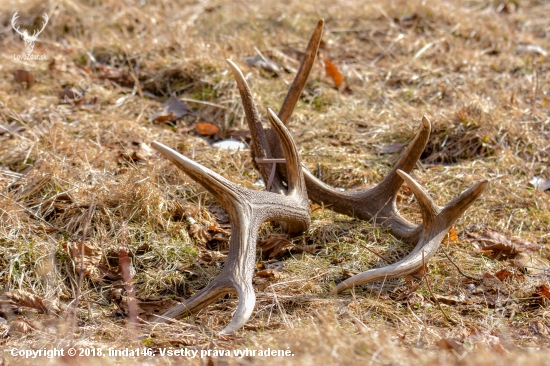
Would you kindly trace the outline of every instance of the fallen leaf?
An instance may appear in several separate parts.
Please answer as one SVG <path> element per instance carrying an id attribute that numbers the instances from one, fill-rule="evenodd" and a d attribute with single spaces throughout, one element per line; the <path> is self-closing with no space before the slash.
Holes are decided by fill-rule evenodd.
<path id="1" fill-rule="evenodd" d="M 25 84 L 27 89 L 29 89 L 34 83 L 35 82 L 32 73 L 26 70 L 19 69 L 14 71 L 13 74 L 15 82 L 22 84 Z"/>
<path id="2" fill-rule="evenodd" d="M 493 275 L 487 272 L 483 274 L 482 281 L 484 287 L 488 290 L 493 290 L 502 291 L 506 288 L 505 287 L 500 279 Z"/>
<path id="3" fill-rule="evenodd" d="M 279 75 L 281 71 L 278 65 L 273 61 L 267 57 L 263 57 L 258 55 L 256 56 L 247 57 L 243 60 L 251 67 L 257 67 L 269 72 Z"/>
<path id="4" fill-rule="evenodd" d="M 24 290 L 16 290 L 10 291 L 4 294 L 4 297 L 21 306 L 33 308 L 46 313 L 46 308 L 41 297 L 38 296 Z"/>
<path id="5" fill-rule="evenodd" d="M 508 279 L 510 278 L 520 280 L 518 279 L 522 279 L 525 277 L 520 273 L 514 273 L 506 269 L 502 269 L 494 274 L 494 276 L 503 282 Z"/>
<path id="6" fill-rule="evenodd" d="M 195 126 L 195 130 L 199 135 L 206 136 L 211 136 L 216 134 L 219 132 L 219 128 L 216 126 L 210 123 L 199 123 Z"/>
<path id="7" fill-rule="evenodd" d="M 9 332 L 10 335 L 18 335 L 22 334 L 29 333 L 34 330 L 34 329 L 28 321 L 22 317 L 18 317 L 13 321 L 11 322 Z"/>
<path id="8" fill-rule="evenodd" d="M 287 239 L 286 235 L 280 234 L 272 234 L 265 240 L 259 242 L 258 245 L 262 252 L 262 257 L 265 259 L 271 258 L 275 258 L 281 255 L 286 254 L 295 246 Z"/>
<path id="9" fill-rule="evenodd" d="M 405 144 L 400 143 L 396 142 L 395 143 L 382 147 L 377 148 L 376 151 L 382 154 L 389 154 L 398 152 L 402 150 L 405 145 Z"/>
<path id="10" fill-rule="evenodd" d="M 550 300 L 550 292 L 549 288 L 545 285 L 540 285 L 542 286 L 538 286 L 534 289 L 536 289 L 536 293 L 540 295 L 541 296 L 545 297 Z"/>
<path id="11" fill-rule="evenodd" d="M 68 251 L 73 263 L 74 268 L 76 273 L 78 273 L 82 270 L 84 277 L 89 277 L 93 279 L 99 279 L 99 272 L 98 265 L 102 257 L 102 251 L 100 247 L 90 242 L 86 243 L 64 242 L 63 247 Z"/>
<path id="12" fill-rule="evenodd" d="M 0 297 L 0 313 L 7 316 L 10 314 L 27 312 L 27 308 L 34 309 L 41 313 L 57 314 L 61 312 L 57 299 L 45 299 L 28 291 L 20 289 L 15 289 L 17 290 L 8 291 Z"/>
<path id="13" fill-rule="evenodd" d="M 261 277 L 264 278 L 275 278 L 275 272 L 274 270 L 270 268 L 271 269 L 267 269 L 256 272 L 255 276 Z"/>
<path id="14" fill-rule="evenodd" d="M 488 228 L 480 236 L 480 234 L 468 232 L 467 235 L 473 243 L 475 243 L 481 252 L 492 252 L 493 256 L 501 259 L 514 258 L 518 253 L 528 251 L 536 251 L 542 248 L 541 246 L 518 238 L 508 237 L 494 229 Z"/>
<path id="15" fill-rule="evenodd" d="M 453 227 L 451 227 L 448 232 L 448 234 L 444 239 L 443 243 L 448 244 L 453 244 L 458 242 L 458 236 L 456 232 Z"/>
<path id="16" fill-rule="evenodd" d="M 450 338 L 442 338 L 441 340 L 437 342 L 437 346 L 441 349 L 452 351 L 456 352 L 457 355 L 467 354 L 467 350 L 463 345 L 463 344 L 456 339 Z"/>
<path id="17" fill-rule="evenodd" d="M 246 129 L 247 130 L 231 130 L 227 133 L 230 139 L 234 139 L 239 141 L 243 141 L 249 143 L 250 143 L 251 139 L 251 137 L 250 130 Z"/>
<path id="18" fill-rule="evenodd" d="M 171 98 L 168 102 L 163 105 L 163 109 L 159 112 L 152 115 L 149 120 L 156 123 L 170 122 L 174 122 L 179 119 L 191 112 L 187 104 L 183 101 L 177 98 Z"/>
<path id="19" fill-rule="evenodd" d="M 59 93 L 60 104 L 63 104 L 78 105 L 84 102 L 85 98 L 85 94 L 86 92 L 84 89 L 81 93 L 77 88 L 73 87 L 66 87 L 64 90 Z"/>
<path id="20" fill-rule="evenodd" d="M 212 238 L 207 229 L 203 226 L 195 223 L 195 224 L 190 225 L 189 229 L 188 231 L 191 237 L 196 239 L 200 245 L 205 246 Z"/>
<path id="21" fill-rule="evenodd" d="M 518 253 L 518 255 L 510 262 L 515 266 L 523 272 L 528 274 L 532 276 L 547 276 L 550 272 L 550 263 L 549 261 L 534 254 Z"/>
<path id="22" fill-rule="evenodd" d="M 197 259 L 204 264 L 210 266 L 219 263 L 224 263 L 228 256 L 218 251 L 204 250 L 205 249 L 201 250 L 201 256 Z"/>
<path id="23" fill-rule="evenodd" d="M 336 88 L 338 89 L 341 85 L 343 81 L 343 78 L 337 67 L 328 59 L 324 60 L 325 65 L 325 69 L 327 76 L 331 77 L 333 80 Z"/>

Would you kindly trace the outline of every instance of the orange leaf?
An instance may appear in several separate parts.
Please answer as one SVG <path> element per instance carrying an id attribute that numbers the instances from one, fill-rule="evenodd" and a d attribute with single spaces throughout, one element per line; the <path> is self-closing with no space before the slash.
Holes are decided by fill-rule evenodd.
<path id="1" fill-rule="evenodd" d="M 343 81 L 343 78 L 337 67 L 328 59 L 324 59 L 325 65 L 325 69 L 327 76 L 330 76 L 333 80 L 336 88 L 339 88 Z"/>
<path id="2" fill-rule="evenodd" d="M 209 136 L 217 134 L 219 132 L 219 128 L 216 126 L 212 124 L 208 123 L 198 123 L 195 127 L 195 131 L 199 134 L 203 136 Z"/>
<path id="3" fill-rule="evenodd" d="M 448 234 L 445 238 L 443 243 L 450 244 L 458 242 L 458 236 L 456 232 L 452 226 L 449 230 Z"/>

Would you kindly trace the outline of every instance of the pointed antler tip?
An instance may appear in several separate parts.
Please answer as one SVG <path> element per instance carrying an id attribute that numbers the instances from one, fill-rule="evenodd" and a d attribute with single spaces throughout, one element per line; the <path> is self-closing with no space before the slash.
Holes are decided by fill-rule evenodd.
<path id="1" fill-rule="evenodd" d="M 422 118 L 422 128 L 430 130 L 431 128 L 431 123 L 427 116 L 424 115 Z"/>
<path id="2" fill-rule="evenodd" d="M 323 26 L 325 21 L 324 20 L 323 18 L 320 18 L 317 24 L 317 27 L 321 27 Z"/>

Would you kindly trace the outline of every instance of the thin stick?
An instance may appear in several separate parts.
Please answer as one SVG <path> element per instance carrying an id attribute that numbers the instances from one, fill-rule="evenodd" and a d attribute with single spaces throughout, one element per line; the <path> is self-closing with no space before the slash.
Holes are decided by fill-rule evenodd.
<path id="1" fill-rule="evenodd" d="M 380 254 L 375 251 L 376 250 L 371 249 L 360 243 L 358 243 L 361 247 L 369 251 L 377 256 L 386 262 L 386 263 L 391 264 L 393 264 L 390 261 Z"/>
<path id="2" fill-rule="evenodd" d="M 432 291 L 428 278 L 428 271 L 426 265 L 425 267 L 424 258 L 424 250 L 422 250 L 422 265 L 425 273 L 424 275 L 424 279 L 425 281 L 430 294 L 436 303 L 445 318 L 450 324 L 454 324 L 454 323 L 448 316 L 443 309 L 440 303 Z"/>
<path id="3" fill-rule="evenodd" d="M 481 279 L 479 278 L 474 277 L 467 275 L 461 271 L 461 270 L 456 263 L 454 263 L 452 259 L 448 256 L 446 252 L 443 251 L 443 253 L 447 258 L 456 268 L 461 275 L 467 278 L 477 281 L 481 281 Z"/>

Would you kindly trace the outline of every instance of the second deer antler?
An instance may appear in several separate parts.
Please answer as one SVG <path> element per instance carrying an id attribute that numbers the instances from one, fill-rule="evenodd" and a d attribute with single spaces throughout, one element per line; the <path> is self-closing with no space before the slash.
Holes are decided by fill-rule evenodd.
<path id="1" fill-rule="evenodd" d="M 330 204 L 334 211 L 367 220 L 372 220 L 389 228 L 392 234 L 400 240 L 416 245 L 413 251 L 406 257 L 393 265 L 360 274 L 349 279 L 335 288 L 332 293 L 336 293 L 352 286 L 384 278 L 396 277 L 414 273 L 420 269 L 419 255 L 423 250 L 426 262 L 433 256 L 450 227 L 481 194 L 487 185 L 487 181 L 479 182 L 443 208 L 438 207 L 422 188 L 408 175 L 416 164 L 427 143 L 432 125 L 427 118 L 423 117 L 420 129 L 414 139 L 401 156 L 387 177 L 378 185 L 370 189 L 351 192 L 342 192 L 320 181 L 304 167 L 305 181 L 309 198 L 318 203 Z M 281 157 L 277 139 L 273 137 L 273 131 L 264 131 L 259 120 L 251 93 L 244 77 L 236 65 L 229 63 L 237 81 L 252 137 L 252 156 L 267 157 L 274 161 Z M 313 65 L 321 38 L 324 21 L 320 20 L 308 44 L 303 61 L 279 113 L 280 120 L 287 125 Z M 419 201 L 423 219 L 423 225 L 416 225 L 403 218 L 397 211 L 396 201 L 397 193 L 405 180 Z M 271 172 L 264 166 L 260 166 L 259 170 L 265 182 L 269 182 L 268 187 L 275 191 L 284 186 L 285 173 L 281 170 Z"/>

